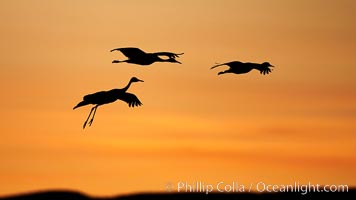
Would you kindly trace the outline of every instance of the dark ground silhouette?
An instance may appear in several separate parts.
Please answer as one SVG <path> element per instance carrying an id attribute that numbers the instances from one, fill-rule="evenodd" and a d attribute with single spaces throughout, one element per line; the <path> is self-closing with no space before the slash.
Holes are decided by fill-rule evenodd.
<path id="1" fill-rule="evenodd" d="M 174 59 L 185 53 L 181 53 L 177 54 L 178 53 L 165 52 L 147 53 L 142 50 L 138 48 L 130 47 L 126 47 L 128 48 L 118 48 L 111 50 L 111 52 L 115 51 L 119 51 L 125 55 L 125 56 L 129 59 L 120 61 L 121 60 L 113 60 L 112 63 L 119 63 L 124 62 L 133 64 L 144 65 L 149 65 L 155 62 L 166 62 L 177 63 L 181 64 L 180 62 Z M 162 58 L 167 58 L 165 59 Z"/>
<path id="2" fill-rule="evenodd" d="M 284 199 L 286 200 L 309 199 L 350 199 L 356 199 L 356 188 L 353 189 L 349 189 L 348 192 L 334 192 L 336 193 L 329 192 L 310 193 L 303 195 L 300 193 L 295 192 L 295 193 L 290 192 L 288 193 L 211 193 L 207 194 L 203 193 L 145 193 L 128 195 L 109 197 L 91 197 L 84 194 L 78 192 L 68 191 L 49 191 L 32 193 L 16 195 L 4 197 L 0 197 L 0 200 L 190 200 L 188 199 L 197 200 L 229 200 L 233 199 L 240 200 L 280 200 Z"/>

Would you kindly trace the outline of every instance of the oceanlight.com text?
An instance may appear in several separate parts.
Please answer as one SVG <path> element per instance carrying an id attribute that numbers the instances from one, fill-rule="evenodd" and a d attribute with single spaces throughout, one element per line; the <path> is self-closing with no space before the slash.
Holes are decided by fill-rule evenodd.
<path id="1" fill-rule="evenodd" d="M 183 192 L 187 193 L 192 192 L 203 193 L 208 194 L 214 192 L 219 193 L 258 192 L 262 193 L 263 192 L 267 193 L 278 192 L 295 192 L 299 193 L 303 195 L 313 192 L 348 192 L 348 185 L 344 185 L 328 184 L 324 185 L 308 183 L 306 184 L 302 184 L 297 181 L 291 184 L 272 184 L 261 181 L 256 183 L 244 184 L 240 183 L 236 181 L 230 182 L 224 182 L 222 181 L 214 183 L 214 184 L 201 181 L 192 182 L 180 181 L 176 183 L 166 183 L 166 190 L 169 191 Z"/>

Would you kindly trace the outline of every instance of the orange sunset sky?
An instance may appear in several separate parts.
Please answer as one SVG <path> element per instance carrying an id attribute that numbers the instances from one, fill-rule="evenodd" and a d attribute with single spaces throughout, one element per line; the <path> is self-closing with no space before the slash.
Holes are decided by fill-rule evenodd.
<path id="1" fill-rule="evenodd" d="M 356 16 L 356 1 L 350 0 L 331 1 L 315 0 L 184 0 L 178 1 L 156 0 L 134 0 L 130 1 L 112 0 L 11 0 L 0 0 L 0 72 L 1 104 L 0 127 L 0 195 L 51 189 L 72 189 L 95 195 L 106 195 L 165 190 L 166 183 L 203 181 L 209 183 L 238 181 L 242 185 L 262 181 L 272 184 L 287 184 L 295 182 L 322 184 L 346 184 L 356 187 Z M 98 91 L 124 87 L 133 75 L 146 82 L 133 84 L 128 91 L 137 95 L 144 106 L 132 108 L 120 101 L 99 108 L 93 125 L 83 130 L 82 125 L 90 110 L 90 106 L 72 110 L 84 95 Z M 118 52 L 110 52 L 114 47 L 140 47 L 147 52 L 166 51 L 186 54 L 177 59 L 184 64 L 158 63 L 148 66 L 141 66 L 124 63 L 112 65 L 111 60 L 124 57 Z M 260 63 L 266 61 L 275 66 L 273 73 L 264 76 L 255 71 L 242 75 L 229 74 L 216 76 L 225 67 L 209 70 L 214 64 L 235 60 Z"/>

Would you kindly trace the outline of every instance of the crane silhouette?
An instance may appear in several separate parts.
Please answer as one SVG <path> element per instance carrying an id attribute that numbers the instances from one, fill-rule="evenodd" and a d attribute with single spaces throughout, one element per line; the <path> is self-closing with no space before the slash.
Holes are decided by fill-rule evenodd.
<path id="1" fill-rule="evenodd" d="M 271 71 L 270 67 L 275 67 L 268 62 L 263 62 L 262 64 L 254 63 L 248 63 L 250 62 L 245 63 L 237 61 L 231 61 L 233 62 L 229 62 L 221 64 L 216 65 L 210 68 L 212 69 L 221 66 L 226 65 L 230 67 L 228 70 L 222 71 L 217 74 L 219 75 L 229 73 L 242 74 L 250 72 L 253 69 L 259 70 L 261 74 L 265 75 L 266 74 L 270 73 L 272 70 Z"/>
<path id="2" fill-rule="evenodd" d="M 85 122 L 84 121 L 83 129 L 85 128 L 92 113 L 94 114 L 89 122 L 90 127 L 93 121 L 98 107 L 102 105 L 107 104 L 114 102 L 119 99 L 125 102 L 129 105 L 129 107 L 141 106 L 142 104 L 138 98 L 133 94 L 125 92 L 129 89 L 131 83 L 136 82 L 143 82 L 143 80 L 141 80 L 135 77 L 132 77 L 126 87 L 125 87 L 121 89 L 114 89 L 107 91 L 102 91 L 91 94 L 89 94 L 83 97 L 83 100 L 74 107 L 73 110 L 79 107 L 91 104 L 94 104 Z"/>
<path id="3" fill-rule="evenodd" d="M 165 52 L 147 53 L 138 48 L 130 47 L 126 47 L 128 48 L 118 48 L 111 50 L 111 52 L 115 51 L 119 51 L 125 55 L 125 56 L 129 59 L 120 61 L 121 60 L 113 60 L 112 63 L 119 63 L 124 62 L 133 64 L 144 65 L 149 65 L 155 62 L 166 62 L 177 63 L 182 64 L 174 58 L 180 57 L 178 56 L 183 54 L 185 53 L 181 53 L 177 54 L 178 53 Z"/>

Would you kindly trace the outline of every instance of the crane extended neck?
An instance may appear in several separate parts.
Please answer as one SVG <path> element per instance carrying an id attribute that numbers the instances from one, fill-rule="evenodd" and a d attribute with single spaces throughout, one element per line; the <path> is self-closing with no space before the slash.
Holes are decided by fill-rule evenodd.
<path id="1" fill-rule="evenodd" d="M 122 88 L 121 91 L 126 92 L 129 88 L 131 84 L 131 83 L 136 82 L 144 82 L 144 81 L 139 79 L 135 77 L 132 77 L 126 87 Z"/>
<path id="2" fill-rule="evenodd" d="M 130 80 L 128 84 L 123 88 L 122 89 L 123 92 L 126 92 L 129 88 L 132 82 L 132 80 Z"/>

